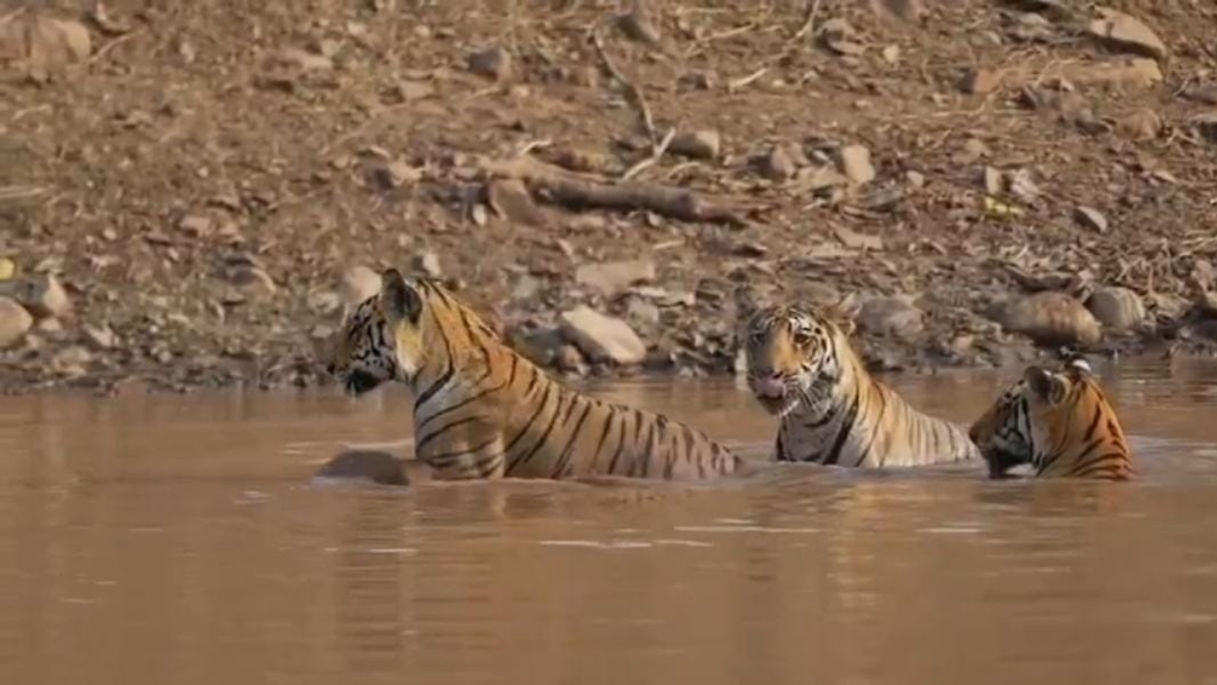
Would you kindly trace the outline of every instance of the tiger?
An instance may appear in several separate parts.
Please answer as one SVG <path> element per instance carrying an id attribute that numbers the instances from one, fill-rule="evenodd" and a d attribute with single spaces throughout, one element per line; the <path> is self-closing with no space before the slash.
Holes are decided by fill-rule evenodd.
<path id="1" fill-rule="evenodd" d="M 1062 371 L 1056 372 L 1037 366 L 1027 367 L 1021 378 L 1006 389 L 998 398 L 970 427 L 969 435 L 982 451 L 992 478 L 1006 478 L 1008 469 L 1030 463 L 1036 477 L 1071 477 L 1128 481 L 1134 474 L 1128 442 L 1116 412 L 1093 376 L 1089 365 L 1084 359 L 1076 358 L 1066 362 Z"/>
<path id="2" fill-rule="evenodd" d="M 823 311 L 792 305 L 763 306 L 744 314 L 742 332 L 747 385 L 762 408 L 781 419 L 776 440 L 776 461 L 813 462 L 825 465 L 870 468 L 915 466 L 980 459 L 980 452 L 961 426 L 920 412 L 889 387 L 872 377 L 849 341 L 853 323 L 838 324 Z"/>
<path id="3" fill-rule="evenodd" d="M 591 398 L 559 383 L 504 342 L 496 330 L 440 283 L 424 278 L 406 279 L 397 269 L 384 270 L 380 291 L 352 308 L 331 344 L 327 368 L 351 396 L 360 396 L 389 381 L 402 382 L 412 391 L 416 457 L 433 469 L 434 480 L 496 479 L 501 477 L 564 479 L 615 477 L 694 481 L 715 479 L 742 472 L 744 460 L 700 431 L 664 416 Z"/>

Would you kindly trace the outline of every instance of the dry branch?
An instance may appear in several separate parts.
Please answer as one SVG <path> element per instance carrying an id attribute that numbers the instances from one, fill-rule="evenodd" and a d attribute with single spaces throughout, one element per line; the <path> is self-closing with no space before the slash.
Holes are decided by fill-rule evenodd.
<path id="1" fill-rule="evenodd" d="M 558 168 L 531 157 L 522 156 L 507 160 L 481 160 L 481 169 L 489 175 L 517 179 L 523 182 L 535 193 L 543 193 L 553 202 L 571 209 L 601 208 L 620 210 L 648 210 L 664 216 L 691 222 L 720 222 L 739 227 L 745 227 L 748 223 L 733 210 L 715 204 L 703 197 L 688 190 L 653 184 L 633 182 L 607 183 L 600 179 Z"/>

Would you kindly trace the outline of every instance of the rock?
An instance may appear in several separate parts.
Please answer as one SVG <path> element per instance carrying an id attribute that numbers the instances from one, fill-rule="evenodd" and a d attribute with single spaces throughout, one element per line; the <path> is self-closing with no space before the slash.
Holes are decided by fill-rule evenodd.
<path id="1" fill-rule="evenodd" d="M 883 335 L 906 339 L 916 336 L 924 328 L 922 311 L 914 305 L 907 297 L 894 296 L 892 297 L 875 297 L 865 302 L 854 318 L 861 330 L 877 335 Z"/>
<path id="2" fill-rule="evenodd" d="M 1045 291 L 1028 296 L 1019 296 L 997 304 L 990 310 L 989 317 L 1001 324 L 1006 331 L 1023 334 L 1030 338 L 1037 344 L 1046 346 L 1067 345 L 1094 345 L 1100 340 L 1101 334 L 1098 321 L 1080 302 L 1064 293 L 1055 291 Z"/>
<path id="3" fill-rule="evenodd" d="M 421 180 L 423 171 L 400 161 L 392 161 L 376 166 L 372 172 L 374 181 L 385 190 L 395 189 L 405 184 L 414 184 Z"/>
<path id="4" fill-rule="evenodd" d="M 798 171 L 795 163 L 783 147 L 775 146 L 762 160 L 760 166 L 761 173 L 767 178 L 776 181 L 784 181 L 792 177 Z"/>
<path id="5" fill-rule="evenodd" d="M 925 13 L 925 8 L 922 0 L 870 0 L 870 6 L 873 12 L 881 16 L 889 16 L 908 21 L 918 21 Z"/>
<path id="6" fill-rule="evenodd" d="M 509 330 L 506 337 L 510 346 L 519 353 L 540 367 L 549 367 L 555 364 L 560 348 L 566 343 L 560 328 L 553 327 L 524 331 L 513 329 Z"/>
<path id="7" fill-rule="evenodd" d="M 1118 132 L 1125 137 L 1135 141 L 1153 140 L 1161 134 L 1165 127 L 1163 120 L 1153 109 L 1140 109 L 1125 115 L 1116 121 L 1116 127 Z"/>
<path id="8" fill-rule="evenodd" d="M 593 362 L 610 361 L 623 365 L 640 364 L 646 357 L 646 346 L 630 326 L 620 319 L 604 315 L 586 306 L 580 306 L 574 309 L 562 313 L 559 318 L 560 327 L 566 339 L 578 347 L 587 358 Z"/>
<path id="9" fill-rule="evenodd" d="M 716 130 L 697 130 L 699 131 L 684 132 L 675 136 L 669 145 L 669 151 L 694 158 L 703 159 L 713 159 L 718 157 L 721 149 L 721 136 Z"/>
<path id="10" fill-rule="evenodd" d="M 647 44 L 656 45 L 661 41 L 661 33 L 652 19 L 644 3 L 636 2 L 632 11 L 619 15 L 616 20 L 617 27 L 622 33 L 632 40 Z"/>
<path id="11" fill-rule="evenodd" d="M 87 343 L 94 348 L 98 350 L 108 350 L 114 348 L 117 342 L 117 338 L 113 332 L 108 326 L 104 324 L 97 326 L 86 324 L 81 325 L 81 331 Z"/>
<path id="12" fill-rule="evenodd" d="M 442 275 L 442 270 L 438 255 L 434 252 L 428 251 L 420 255 L 416 255 L 412 262 L 413 270 L 419 272 L 432 279 L 439 279 Z"/>
<path id="13" fill-rule="evenodd" d="M 17 273 L 17 265 L 13 260 L 6 257 L 0 257 L 0 281 L 7 281 L 13 279 Z"/>
<path id="14" fill-rule="evenodd" d="M 69 377 L 77 377 L 86 373 L 85 367 L 92 361 L 93 355 L 84 347 L 77 345 L 73 345 L 60 350 L 51 358 L 50 366 L 57 373 Z"/>
<path id="15" fill-rule="evenodd" d="M 639 297 L 632 297 L 627 306 L 627 315 L 631 322 L 641 328 L 653 331 L 661 322 L 661 313 L 659 307 L 649 300 Z"/>
<path id="16" fill-rule="evenodd" d="M 546 222 L 546 216 L 543 210 L 537 206 L 525 184 L 520 179 L 495 179 L 486 186 L 487 203 L 500 217 L 515 223 L 542 227 Z"/>
<path id="17" fill-rule="evenodd" d="M 27 310 L 11 298 L 0 296 L 0 349 L 11 347 L 21 340 L 33 325 L 33 318 Z"/>
<path id="18" fill-rule="evenodd" d="M 583 357 L 578 348 L 573 345 L 567 344 L 561 346 L 557 351 L 554 361 L 554 365 L 559 371 L 582 375 L 586 374 L 586 366 Z"/>
<path id="19" fill-rule="evenodd" d="M 1097 210 L 1087 206 L 1078 206 L 1075 210 L 1075 218 L 1080 224 L 1101 234 L 1106 233 L 1108 226 L 1108 222 L 1104 215 Z"/>
<path id="20" fill-rule="evenodd" d="M 307 303 L 310 309 L 315 313 L 322 316 L 329 316 L 338 312 L 343 307 L 343 301 L 340 295 L 334 291 L 325 290 L 321 291 L 315 291 L 309 294 L 307 299 Z"/>
<path id="21" fill-rule="evenodd" d="M 406 465 L 404 460 L 384 451 L 363 449 L 352 449 L 340 453 L 323 465 L 316 473 L 314 477 L 320 479 L 353 480 L 359 481 L 365 480 L 375 483 L 389 485 L 407 485 Z"/>
<path id="22" fill-rule="evenodd" d="M 471 72 L 503 82 L 510 80 L 513 71 L 511 56 L 507 51 L 500 47 L 494 46 L 470 55 L 468 59 L 468 67 Z"/>
<path id="23" fill-rule="evenodd" d="M 865 51 L 865 46 L 859 39 L 858 32 L 843 18 L 832 18 L 824 22 L 820 27 L 817 34 L 821 43 L 830 50 L 840 55 L 856 56 Z"/>
<path id="24" fill-rule="evenodd" d="M 293 68 L 305 71 L 320 71 L 333 69 L 333 61 L 326 56 L 312 53 L 296 48 L 287 48 L 271 54 L 267 62 L 268 66 Z"/>
<path id="25" fill-rule="evenodd" d="M 1186 88 L 1182 91 L 1181 96 L 1185 98 L 1202 104 L 1211 105 L 1217 105 L 1217 84 L 1206 84 L 1202 85 L 1197 85 Z"/>
<path id="26" fill-rule="evenodd" d="M 994 91 L 1000 86 L 1001 80 L 1000 74 L 990 69 L 978 68 L 969 70 L 965 75 L 961 83 L 961 89 L 968 94 L 987 94 Z"/>
<path id="27" fill-rule="evenodd" d="M 1106 331 L 1123 332 L 1134 328 L 1146 318 L 1146 309 L 1139 296 L 1130 289 L 1112 286 L 1099 288 L 1087 300 L 1086 307 Z"/>
<path id="28" fill-rule="evenodd" d="M 247 296 L 262 298 L 273 296 L 277 288 L 271 276 L 263 269 L 251 266 L 238 266 L 228 270 L 226 277 L 231 284 L 239 288 Z"/>
<path id="29" fill-rule="evenodd" d="M 429 97 L 435 94 L 436 90 L 432 84 L 423 81 L 403 80 L 394 85 L 393 91 L 393 95 L 402 102 L 411 102 Z"/>
<path id="30" fill-rule="evenodd" d="M 72 307 L 69 297 L 57 279 L 53 275 L 46 274 L 0 282 L 0 296 L 9 296 L 24 307 L 36 318 L 63 317 L 69 313 Z"/>
<path id="31" fill-rule="evenodd" d="M 875 179 L 876 173 L 870 159 L 870 151 L 863 145 L 849 145 L 841 148 L 837 156 L 837 162 L 840 172 L 851 182 L 855 184 L 865 184 Z"/>
<path id="32" fill-rule="evenodd" d="M 1139 20 L 1129 15 L 1110 9 L 1104 8 L 1099 10 L 1101 18 L 1094 20 L 1088 25 L 1087 33 L 1096 39 L 1114 48 L 1136 53 L 1161 60 L 1167 56 L 1168 51 L 1165 45 L 1153 31 Z"/>
<path id="33" fill-rule="evenodd" d="M 1201 114 L 1192 120 L 1198 133 L 1204 138 L 1211 142 L 1217 143 L 1217 114 Z"/>
<path id="34" fill-rule="evenodd" d="M 381 277 L 378 273 L 363 265 L 358 265 L 348 269 L 343 275 L 339 287 L 339 293 L 344 303 L 349 307 L 353 307 L 378 294 L 381 288 Z"/>
<path id="35" fill-rule="evenodd" d="M 200 215 L 189 215 L 183 217 L 178 223 L 178 228 L 189 237 L 194 238 L 204 237 L 210 234 L 212 230 L 212 222 L 209 217 Z"/>
<path id="36" fill-rule="evenodd" d="M 76 21 L 53 18 L 28 9 L 23 11 L 9 12 L 0 18 L 0 64 L 12 62 L 31 78 L 38 81 L 44 81 L 52 71 L 56 71 L 68 64 L 82 61 L 88 57 L 91 51 L 91 37 L 84 25 Z"/>
<path id="37" fill-rule="evenodd" d="M 650 283 L 656 279 L 656 266 L 652 260 L 627 260 L 621 261 L 581 265 L 575 272 L 575 282 L 593 289 L 603 296 L 610 296 L 622 291 L 635 283 Z"/>

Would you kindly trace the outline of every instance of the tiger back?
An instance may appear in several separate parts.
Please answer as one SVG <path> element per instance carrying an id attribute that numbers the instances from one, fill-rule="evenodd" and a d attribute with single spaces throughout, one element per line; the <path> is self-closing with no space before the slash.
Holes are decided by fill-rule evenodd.
<path id="1" fill-rule="evenodd" d="M 846 331 L 824 315 L 809 309 L 777 304 L 759 309 L 746 319 L 743 332 L 748 384 L 758 402 L 781 420 L 776 441 L 777 459 L 854 467 L 902 467 L 977 459 L 981 455 L 961 426 L 919 412 L 891 388 L 874 379 L 850 344 Z"/>
<path id="2" fill-rule="evenodd" d="M 350 312 L 331 347 L 328 368 L 352 395 L 361 395 L 388 381 L 404 382 L 414 395 L 415 453 L 433 468 L 437 479 L 508 478 L 565 478 L 615 476 L 685 480 L 704 480 L 733 474 L 743 466 L 740 458 L 701 432 L 663 416 L 591 398 L 556 382 L 522 355 L 512 350 L 484 320 L 440 285 L 425 279 L 406 281 L 399 272 L 391 268 L 382 275 L 382 290 Z"/>
<path id="3" fill-rule="evenodd" d="M 1014 466 L 1030 463 L 1037 477 L 1065 477 L 1124 480 L 1134 476 L 1131 454 L 1125 434 L 1116 412 L 1083 359 L 1070 361 L 1060 373 L 1035 366 L 1028 367 L 1020 380 L 1011 385 L 971 426 L 969 434 L 980 448 L 988 464 L 991 477 L 1001 478 Z"/>

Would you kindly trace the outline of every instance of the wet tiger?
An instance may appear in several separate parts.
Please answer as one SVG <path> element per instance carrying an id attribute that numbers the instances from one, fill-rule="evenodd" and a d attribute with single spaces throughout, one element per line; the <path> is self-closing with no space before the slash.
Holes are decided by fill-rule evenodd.
<path id="1" fill-rule="evenodd" d="M 960 426 L 924 414 L 911 407 L 901 396 L 872 377 L 849 342 L 847 331 L 819 312 L 793 306 L 780 305 L 761 308 L 746 318 L 743 333 L 748 385 L 761 405 L 781 420 L 776 443 L 777 459 L 854 467 L 889 467 L 922 465 L 980 458 L 979 451 Z"/>
<path id="2" fill-rule="evenodd" d="M 1009 469 L 1022 464 L 1030 464 L 1038 477 L 1072 477 L 1123 480 L 1133 477 L 1131 455 L 1125 435 L 1115 410 L 1092 375 L 1089 365 L 1083 359 L 1075 359 L 1068 362 L 1060 373 L 1035 366 L 1028 367 L 1021 378 L 1002 393 L 997 400 L 970 428 L 969 435 L 980 448 L 988 464 L 991 477 L 1002 478 Z"/>
<path id="3" fill-rule="evenodd" d="M 395 268 L 385 271 L 381 291 L 351 311 L 331 348 L 328 368 L 352 395 L 361 395 L 388 381 L 403 381 L 414 394 L 415 455 L 435 470 L 435 478 L 447 480 L 510 477 L 537 478 L 570 478 L 614 476 L 685 480 L 709 479 L 738 472 L 742 460 L 701 432 L 663 416 L 590 398 L 562 385 L 505 344 L 480 316 L 441 286 L 429 280 L 406 280 Z"/>

